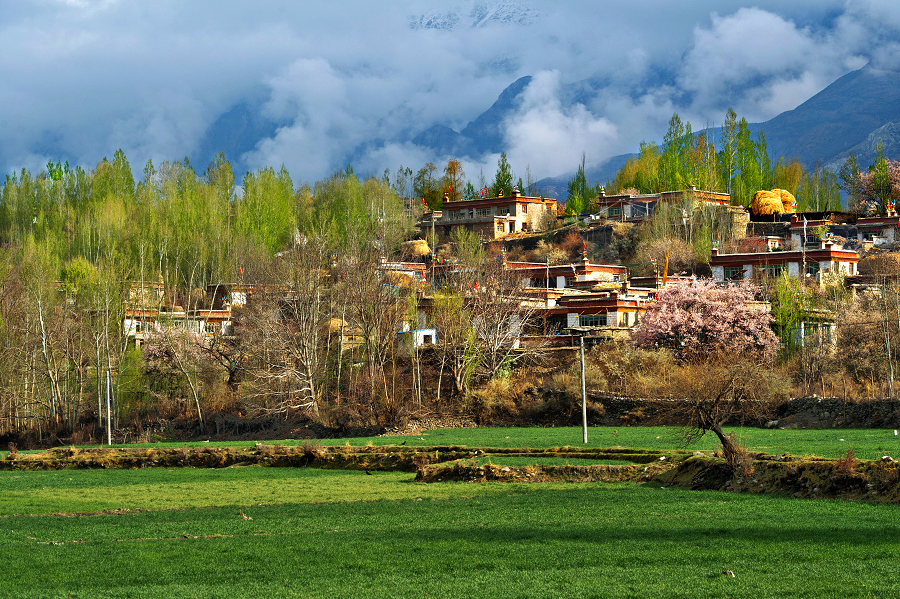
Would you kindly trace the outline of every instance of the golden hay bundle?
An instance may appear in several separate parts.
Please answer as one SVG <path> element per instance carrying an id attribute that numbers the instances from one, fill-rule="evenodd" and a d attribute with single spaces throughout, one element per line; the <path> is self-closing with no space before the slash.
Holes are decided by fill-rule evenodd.
<path id="1" fill-rule="evenodd" d="M 396 287 L 407 288 L 414 284 L 414 276 L 412 272 L 392 271 L 387 271 L 384 276 L 384 280 L 386 284 Z"/>
<path id="2" fill-rule="evenodd" d="M 416 256 L 425 256 L 431 253 L 428 243 L 424 240 L 412 240 L 402 243 L 404 254 Z"/>
<path id="3" fill-rule="evenodd" d="M 783 206 L 783 213 L 791 213 L 795 212 L 796 206 L 796 198 L 789 192 L 783 189 L 776 188 L 770 191 L 779 195 Z"/>
<path id="4" fill-rule="evenodd" d="M 347 328 L 349 325 L 344 321 L 338 318 L 331 318 L 326 322 L 325 326 L 329 332 L 334 333 L 341 331 L 342 327 Z"/>
<path id="5" fill-rule="evenodd" d="M 792 213 L 795 211 L 796 203 L 795 197 L 789 192 L 785 190 L 776 188 L 772 190 L 761 190 L 755 193 L 751 202 L 750 209 L 753 214 L 758 215 L 766 215 L 788 213 Z"/>
<path id="6" fill-rule="evenodd" d="M 762 190 L 755 193 L 751 202 L 750 207 L 751 212 L 756 215 L 767 215 L 780 214 L 784 213 L 784 206 L 780 194 L 773 191 Z"/>
<path id="7" fill-rule="evenodd" d="M 894 253 L 883 253 L 866 257 L 859 261 L 858 266 L 858 273 L 865 275 L 895 275 L 900 274 L 900 254 Z"/>

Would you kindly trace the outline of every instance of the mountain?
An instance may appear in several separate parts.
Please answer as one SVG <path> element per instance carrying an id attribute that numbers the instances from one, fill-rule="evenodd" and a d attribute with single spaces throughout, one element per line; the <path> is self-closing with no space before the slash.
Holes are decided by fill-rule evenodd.
<path id="1" fill-rule="evenodd" d="M 885 156 L 890 157 L 900 157 L 900 122 L 886 124 L 870 133 L 864 141 L 839 154 L 826 164 L 825 168 L 833 172 L 838 172 L 846 159 L 852 154 L 856 156 L 858 165 L 864 170 L 867 165 L 874 164 L 878 145 L 882 146 Z"/>
<path id="2" fill-rule="evenodd" d="M 774 157 L 798 158 L 808 169 L 818 164 L 833 168 L 850 153 L 856 153 L 863 168 L 869 164 L 876 144 L 882 142 L 889 157 L 900 156 L 898 129 L 900 125 L 900 73 L 866 67 L 843 76 L 794 109 L 783 113 L 766 122 L 751 124 L 751 131 L 765 133 L 770 153 Z M 442 124 L 432 124 L 411 139 L 402 133 L 395 140 L 373 139 L 355 148 L 349 148 L 345 159 L 351 162 L 362 157 L 370 150 L 392 141 L 411 142 L 432 154 L 436 158 L 450 156 L 478 159 L 505 151 L 504 122 L 516 113 L 521 104 L 521 95 L 532 80 L 529 75 L 516 80 L 501 92 L 493 104 L 459 131 Z M 275 122 L 261 115 L 262 100 L 247 100 L 234 105 L 211 124 L 191 157 L 199 172 L 203 171 L 216 152 L 221 150 L 231 160 L 238 178 L 247 170 L 241 156 L 256 147 L 261 140 L 272 137 L 284 123 Z M 470 2 L 467 8 L 443 15 L 441 21 L 434 15 L 416 20 L 422 27 L 476 26 L 512 15 L 514 2 L 488 4 L 484 2 Z M 591 101 L 608 86 L 610 82 L 597 78 L 591 78 L 561 86 L 559 98 L 564 105 L 591 105 Z M 602 163 L 588 166 L 586 175 L 590 183 L 604 182 L 611 179 L 632 154 L 610 157 Z M 538 181 L 539 186 L 547 196 L 565 197 L 567 184 L 574 173 L 565 173 Z M 55 140 L 49 134 L 43 145 L 52 146 Z"/>
<path id="3" fill-rule="evenodd" d="M 233 106 L 217 118 L 207 129 L 192 157 L 192 161 L 197 172 L 203 173 L 214 156 L 221 150 L 232 164 L 236 180 L 240 180 L 247 168 L 242 159 L 243 154 L 254 149 L 261 140 L 273 137 L 282 124 L 272 121 L 262 116 L 258 102 L 243 101 Z"/>
<path id="4" fill-rule="evenodd" d="M 605 184 L 616 176 L 618 172 L 634 154 L 622 154 L 610 158 L 596 165 L 586 167 L 585 175 L 589 184 Z M 568 184 L 574 177 L 575 171 L 560 175 L 537 180 L 536 185 L 545 197 L 553 197 L 563 201 L 568 193 Z"/>
<path id="5" fill-rule="evenodd" d="M 531 81 L 533 77 L 527 76 L 517 80 L 505 89 L 491 107 L 472 121 L 460 132 L 441 125 L 433 126 L 412 139 L 413 144 L 430 149 L 438 155 L 455 155 L 475 156 L 501 152 L 505 150 L 502 129 L 502 125 L 507 116 L 515 112 L 520 102 L 520 95 Z"/>
<path id="6" fill-rule="evenodd" d="M 464 3 L 444 11 L 433 11 L 411 18 L 409 24 L 410 29 L 432 29 L 449 31 L 455 29 L 485 27 L 494 25 L 499 26 L 521 26 L 528 25 L 539 19 L 542 15 L 541 11 L 523 2 L 512 1 L 489 2 L 482 0 L 476 0 Z"/>
<path id="7" fill-rule="evenodd" d="M 808 168 L 829 163 L 859 144 L 864 143 L 869 135 L 886 124 L 900 121 L 900 72 L 881 70 L 867 66 L 843 76 L 794 109 L 783 113 L 766 122 L 752 125 L 751 130 L 764 132 L 771 156 L 797 157 Z"/>

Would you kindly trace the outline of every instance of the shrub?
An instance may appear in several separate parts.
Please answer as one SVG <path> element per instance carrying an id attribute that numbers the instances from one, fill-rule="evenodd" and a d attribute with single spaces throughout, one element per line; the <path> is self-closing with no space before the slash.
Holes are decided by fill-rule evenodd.
<path id="1" fill-rule="evenodd" d="M 836 461 L 836 467 L 838 472 L 846 476 L 853 476 L 856 464 L 855 455 L 850 445 L 848 443 L 847 453 Z"/>

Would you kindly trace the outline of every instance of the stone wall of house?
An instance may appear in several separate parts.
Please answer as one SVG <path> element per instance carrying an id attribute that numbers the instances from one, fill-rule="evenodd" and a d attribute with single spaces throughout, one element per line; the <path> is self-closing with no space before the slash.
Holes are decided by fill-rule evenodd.
<path id="1" fill-rule="evenodd" d="M 745 228 L 745 237 L 760 237 L 775 236 L 790 240 L 790 223 L 786 222 L 747 222 Z"/>

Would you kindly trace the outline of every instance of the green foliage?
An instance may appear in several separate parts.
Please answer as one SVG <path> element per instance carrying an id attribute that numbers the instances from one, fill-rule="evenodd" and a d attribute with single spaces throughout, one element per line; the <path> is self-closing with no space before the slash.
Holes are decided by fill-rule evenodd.
<path id="1" fill-rule="evenodd" d="M 249 172 L 244 176 L 243 183 L 244 198 L 242 202 L 236 206 L 234 227 L 237 233 L 256 241 L 271 254 L 287 245 L 296 227 L 293 183 L 286 169 L 283 165 L 277 173 L 270 167 L 258 170 L 254 173 Z"/>
<path id="2" fill-rule="evenodd" d="M 434 164 L 429 162 L 417 172 L 414 181 L 414 189 L 416 197 L 424 198 L 429 210 L 440 210 L 443 203 L 443 197 L 440 179 L 436 176 L 437 168 Z"/>
<path id="3" fill-rule="evenodd" d="M 480 236 L 471 231 L 467 231 L 464 227 L 455 227 L 452 231 L 450 237 L 454 253 L 461 263 L 469 265 L 477 265 L 484 261 L 485 253 L 484 246 L 482 245 Z"/>
<path id="4" fill-rule="evenodd" d="M 779 337 L 781 344 L 781 351 L 783 356 L 790 356 L 800 348 L 800 331 L 799 327 L 801 319 L 812 306 L 812 302 L 802 282 L 783 273 L 775 282 L 773 293 L 773 300 L 772 311 L 776 333 Z"/>
<path id="5" fill-rule="evenodd" d="M 817 165 L 813 172 L 807 172 L 803 173 L 801 182 L 797 191 L 793 192 L 797 201 L 797 212 L 841 210 L 840 188 L 837 176 L 829 171 Z"/>
<path id="6" fill-rule="evenodd" d="M 729 108 L 719 139 L 720 150 L 716 151 L 713 131 L 708 128 L 695 134 L 690 123 L 682 121 L 677 113 L 673 114 L 661 147 L 645 142 L 641 143 L 639 157 L 630 159 L 620 170 L 611 184 L 611 193 L 619 193 L 627 189 L 634 189 L 641 193 L 655 193 L 685 189 L 692 184 L 702 190 L 728 192 L 733 205 L 748 206 L 755 191 L 777 187 L 788 190 L 797 198 L 799 207 L 814 210 L 840 209 L 840 197 L 837 177 L 818 166 L 812 173 L 807 173 L 795 158 L 788 163 L 781 157 L 773 166 L 765 137 L 761 132 L 753 139 L 747 121 Z"/>
<path id="7" fill-rule="evenodd" d="M 694 238 L 693 243 L 694 256 L 697 261 L 708 265 L 711 254 L 714 234 L 711 229 L 708 223 L 705 222 L 700 225 L 699 231 Z"/>
<path id="8" fill-rule="evenodd" d="M 505 152 L 500 155 L 498 162 L 498 167 L 493 181 L 489 189 L 489 197 L 495 197 L 508 196 L 512 195 L 514 178 L 511 167 L 508 162 Z"/>
<path id="9" fill-rule="evenodd" d="M 568 184 L 568 193 L 565 205 L 566 207 L 566 215 L 579 215 L 588 212 L 590 209 L 591 201 L 598 195 L 599 191 L 598 187 L 589 185 L 586 178 L 585 171 L 585 154 L 583 153 L 581 162 L 574 177 Z"/>
<path id="10" fill-rule="evenodd" d="M 89 294 L 99 281 L 99 274 L 96 267 L 83 257 L 79 256 L 70 261 L 64 266 L 60 275 L 60 280 L 68 296 L 76 297 L 80 294 Z"/>

